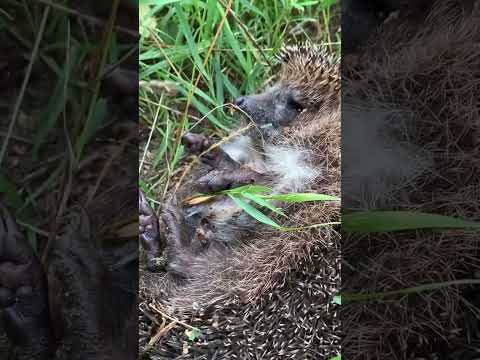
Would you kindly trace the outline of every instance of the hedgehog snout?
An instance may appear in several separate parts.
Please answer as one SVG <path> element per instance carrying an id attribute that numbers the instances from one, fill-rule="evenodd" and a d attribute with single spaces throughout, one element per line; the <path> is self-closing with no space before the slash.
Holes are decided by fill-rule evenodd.
<path id="1" fill-rule="evenodd" d="M 247 100 L 248 99 L 244 96 L 242 96 L 234 100 L 234 105 L 235 105 L 239 107 L 240 107 L 244 106 Z"/>

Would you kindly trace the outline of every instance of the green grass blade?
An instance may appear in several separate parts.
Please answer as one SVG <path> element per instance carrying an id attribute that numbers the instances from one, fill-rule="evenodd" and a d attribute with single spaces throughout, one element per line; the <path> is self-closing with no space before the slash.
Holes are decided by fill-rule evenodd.
<path id="1" fill-rule="evenodd" d="M 219 53 L 216 53 L 216 55 L 214 59 L 215 79 L 215 83 L 216 87 L 215 91 L 216 101 L 217 106 L 221 106 L 224 102 L 224 84 L 222 76 L 221 63 Z"/>
<path id="2" fill-rule="evenodd" d="M 342 215 L 342 229 L 351 233 L 381 233 L 385 232 L 398 231 L 422 229 L 480 229 L 480 223 L 469 221 L 447 216 L 417 212 L 399 211 L 372 211 L 370 212 L 361 212 Z"/>
<path id="3" fill-rule="evenodd" d="M 240 93 L 240 92 L 225 74 L 221 74 L 223 82 L 231 97 L 232 101 L 238 97 L 239 97 Z"/>
<path id="4" fill-rule="evenodd" d="M 171 139 L 171 126 L 172 126 L 170 121 L 167 121 L 165 127 L 165 133 L 163 134 L 161 143 L 159 149 L 158 148 L 153 164 L 153 168 L 157 168 L 160 163 L 164 160 L 168 147 L 169 143 L 169 139 Z"/>
<path id="5" fill-rule="evenodd" d="M 34 157 L 36 157 L 40 148 L 45 142 L 48 135 L 52 129 L 54 129 L 57 122 L 60 118 L 60 116 L 65 107 L 67 95 L 64 91 L 66 77 L 62 76 L 58 79 L 51 97 L 45 109 L 43 117 L 38 130 L 35 135 L 33 141 L 33 150 Z"/>
<path id="6" fill-rule="evenodd" d="M 180 1 L 182 0 L 139 0 L 139 5 L 152 5 L 163 6 L 169 4 L 175 3 Z"/>
<path id="7" fill-rule="evenodd" d="M 321 194 L 311 193 L 290 193 L 288 194 L 278 194 L 262 195 L 263 199 L 275 200 L 292 203 L 300 203 L 314 201 L 340 201 L 340 198 L 333 196 Z"/>
<path id="8" fill-rule="evenodd" d="M 267 208 L 273 212 L 280 215 L 285 216 L 285 215 L 280 209 L 276 207 L 269 201 L 253 193 L 246 192 L 242 192 L 241 195 L 263 207 Z"/>
<path id="9" fill-rule="evenodd" d="M 233 49 L 234 53 L 243 69 L 245 73 L 245 74 L 249 74 L 251 72 L 251 68 L 247 62 L 239 44 L 239 43 L 232 31 L 228 22 L 225 22 L 225 26 L 224 27 L 225 31 L 225 35 L 229 46 Z"/>
<path id="10" fill-rule="evenodd" d="M 221 192 L 223 194 L 236 194 L 249 193 L 254 194 L 269 193 L 273 190 L 269 187 L 261 185 L 244 185 L 246 186 L 242 186 L 235 188 L 226 190 Z"/>
<path id="11" fill-rule="evenodd" d="M 185 151 L 185 149 L 183 145 L 180 145 L 179 147 L 178 145 L 175 151 L 174 156 L 170 164 L 171 168 L 175 168 L 178 163 L 181 159 Z"/>
<path id="12" fill-rule="evenodd" d="M 187 42 L 189 49 L 194 61 L 195 66 L 200 70 L 205 79 L 208 79 L 209 77 L 203 65 L 203 63 L 198 53 L 197 47 L 192 33 L 191 28 L 188 22 L 184 12 L 182 9 L 181 5 L 176 3 L 175 6 L 177 18 L 179 22 L 179 26 Z"/>
<path id="13" fill-rule="evenodd" d="M 385 292 L 375 293 L 342 294 L 342 299 L 344 303 L 349 303 L 373 300 L 380 300 L 389 297 L 399 295 L 406 295 L 436 290 L 443 288 L 452 286 L 467 285 L 480 285 L 480 279 L 464 279 L 460 280 L 455 280 L 421 285 L 413 287 L 397 290 Z"/>
<path id="14" fill-rule="evenodd" d="M 97 131 L 105 122 L 109 114 L 107 100 L 103 98 L 97 100 L 92 113 L 92 116 L 88 118 L 85 124 L 81 134 L 77 141 L 76 146 L 78 156 L 80 157 L 86 144 L 93 138 Z"/>
<path id="15" fill-rule="evenodd" d="M 279 229 L 282 227 L 279 225 L 273 220 L 254 207 L 237 195 L 229 194 L 229 197 L 241 208 L 248 214 L 260 222 L 271 226 L 275 228 Z"/>
<path id="16" fill-rule="evenodd" d="M 213 30 L 213 25 L 214 23 L 218 17 L 219 13 L 216 8 L 217 0 L 207 0 L 207 18 L 205 22 L 205 27 L 206 31 L 208 31 Z"/>
<path id="17" fill-rule="evenodd" d="M 314 224 L 310 225 L 295 227 L 281 227 L 280 231 L 285 232 L 291 232 L 307 230 L 318 228 L 323 228 L 323 227 L 340 225 L 341 223 L 336 221 L 335 222 L 331 222 Z"/>

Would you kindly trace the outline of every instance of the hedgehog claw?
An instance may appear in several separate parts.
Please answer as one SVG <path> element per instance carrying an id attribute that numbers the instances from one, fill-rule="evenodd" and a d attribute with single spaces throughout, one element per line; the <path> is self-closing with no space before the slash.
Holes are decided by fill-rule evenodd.
<path id="1" fill-rule="evenodd" d="M 182 140 L 185 145 L 191 154 L 199 156 L 201 155 L 201 161 L 205 164 L 213 168 L 218 169 L 229 169 L 233 170 L 239 166 L 228 154 L 219 147 L 211 148 L 213 143 L 203 135 L 191 133 L 186 133 Z M 209 148 L 210 150 L 206 152 Z"/>
<path id="2" fill-rule="evenodd" d="M 152 269 L 157 267 L 153 265 L 163 249 L 163 245 L 161 241 L 159 229 L 159 222 L 155 213 L 149 204 L 148 201 L 141 190 L 139 192 L 139 240 L 145 252 L 147 260 L 147 267 Z"/>
<path id="3" fill-rule="evenodd" d="M 192 133 L 188 133 L 183 136 L 182 141 L 192 155 L 199 155 L 203 152 L 207 150 L 212 144 L 204 135 Z"/>

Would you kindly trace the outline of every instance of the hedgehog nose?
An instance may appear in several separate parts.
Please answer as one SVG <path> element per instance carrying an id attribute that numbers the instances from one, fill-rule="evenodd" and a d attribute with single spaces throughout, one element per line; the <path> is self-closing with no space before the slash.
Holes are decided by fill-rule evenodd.
<path id="1" fill-rule="evenodd" d="M 246 97 L 242 96 L 243 97 L 240 97 L 234 100 L 234 105 L 236 105 L 238 107 L 242 107 L 246 102 Z"/>

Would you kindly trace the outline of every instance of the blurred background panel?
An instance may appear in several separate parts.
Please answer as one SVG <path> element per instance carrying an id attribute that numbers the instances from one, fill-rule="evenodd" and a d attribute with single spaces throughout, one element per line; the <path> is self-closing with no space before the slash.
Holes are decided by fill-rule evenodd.
<path id="1" fill-rule="evenodd" d="M 4 0 L 0 6 L 0 201 L 8 209 L 44 267 L 36 274 L 24 273 L 25 278 L 55 273 L 74 274 L 67 283 L 48 278 L 50 299 L 60 300 L 60 306 L 52 305 L 50 327 L 55 336 L 49 346 L 63 358 L 87 358 L 86 349 L 98 357 L 130 359 L 137 355 L 137 333 L 136 323 L 138 272 L 138 40 L 138 5 L 136 1 L 18 1 Z M 88 227 L 93 242 L 77 242 L 77 237 L 66 231 L 85 214 L 88 225 L 80 235 L 88 238 Z M 78 303 L 69 309 L 62 296 L 79 290 Z M 86 328 L 87 321 L 93 332 L 77 338 L 79 328 Z M 77 312 L 82 315 L 74 319 L 64 315 Z M 10 345 L 0 357 L 6 360 Z M 97 346 L 97 338 L 102 338 L 105 344 Z M 65 257 L 63 263 L 58 260 L 58 253 Z M 2 261 L 10 260 L 2 253 Z"/>
<path id="2" fill-rule="evenodd" d="M 480 65 L 478 57 L 479 27 L 479 11 L 474 1 L 345 1 L 342 11 L 342 295 L 343 356 L 350 359 L 470 359 L 477 358 L 480 350 L 479 325 L 479 264 L 478 231 L 480 227 L 478 153 L 479 124 L 478 120 Z"/>

